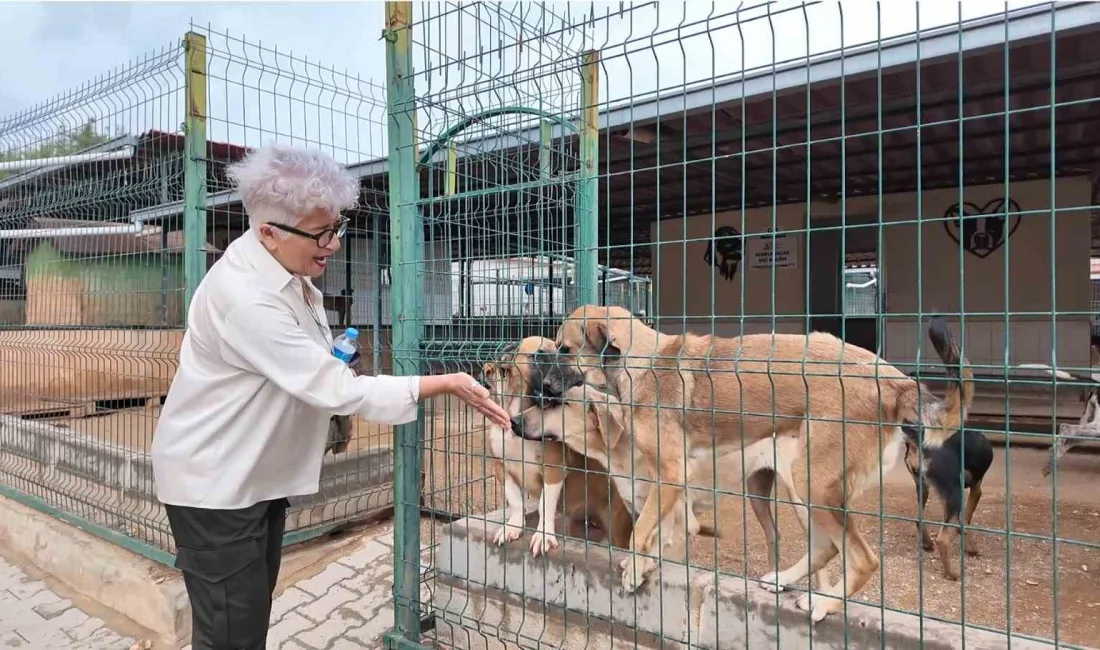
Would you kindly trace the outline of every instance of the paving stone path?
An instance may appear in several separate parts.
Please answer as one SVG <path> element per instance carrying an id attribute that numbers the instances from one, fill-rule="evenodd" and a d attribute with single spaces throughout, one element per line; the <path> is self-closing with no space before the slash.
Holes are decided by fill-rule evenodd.
<path id="1" fill-rule="evenodd" d="M 383 634 L 393 625 L 392 584 L 392 530 L 365 541 L 353 554 L 331 563 L 317 575 L 298 582 L 281 593 L 274 602 L 267 648 L 283 650 L 336 650 L 356 648 L 381 649 Z"/>
<path id="2" fill-rule="evenodd" d="M 128 650 L 140 640 L 121 635 L 108 627 L 103 620 L 91 616 L 68 600 L 57 595 L 42 581 L 29 576 L 21 569 L 0 555 L 0 649 L 25 648 L 30 649 Z"/>
<path id="3" fill-rule="evenodd" d="M 348 555 L 332 562 L 316 575 L 286 588 L 274 601 L 267 647 L 271 650 L 338 650 L 356 648 L 381 649 L 383 635 L 393 624 L 392 589 L 392 530 L 388 528 L 365 540 Z M 33 579 L 18 567 L 0 557 L 0 648 L 107 650 L 141 648 L 141 640 L 125 636 L 112 630 L 101 620 L 91 616 L 50 590 L 44 582 Z"/>

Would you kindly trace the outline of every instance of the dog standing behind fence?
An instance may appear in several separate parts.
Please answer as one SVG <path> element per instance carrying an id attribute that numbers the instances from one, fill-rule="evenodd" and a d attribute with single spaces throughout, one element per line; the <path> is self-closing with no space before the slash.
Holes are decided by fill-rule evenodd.
<path id="1" fill-rule="evenodd" d="M 879 568 L 880 562 L 844 509 L 860 490 L 872 485 L 898 461 L 907 437 L 926 449 L 940 447 L 965 421 L 972 393 L 960 387 L 974 380 L 949 330 L 941 319 L 933 319 L 928 334 L 953 379 L 943 399 L 931 399 L 932 392 L 871 352 L 820 331 L 806 335 L 764 334 L 727 338 L 710 335 L 667 335 L 650 328 L 623 308 L 585 305 L 572 312 L 557 333 L 558 351 L 584 373 L 587 368 L 598 368 L 630 411 L 633 437 L 656 472 L 657 489 L 651 489 L 634 527 L 630 547 L 634 554 L 623 562 L 622 584 L 628 592 L 637 589 L 658 564 L 638 551 L 654 557 L 659 523 L 683 503 L 689 478 L 688 459 L 728 454 L 740 447 L 783 436 L 798 438 L 813 479 L 801 494 L 808 505 L 828 507 L 810 511 L 811 547 L 804 557 L 784 571 L 761 577 L 763 587 L 777 592 L 826 566 L 840 552 L 844 552 L 844 576 L 819 595 L 810 615 L 815 622 L 843 609 L 844 601 L 860 590 Z M 880 454 L 881 423 L 891 429 Z M 799 608 L 810 609 L 810 593 L 798 600 Z M 778 462 L 792 465 L 793 457 Z M 555 387 L 549 380 L 543 391 Z M 804 448 L 812 442 L 812 455 Z"/>
<path id="2" fill-rule="evenodd" d="M 526 516 L 525 497 L 539 494 L 538 523 L 531 539 L 530 550 L 536 556 L 558 546 L 555 523 L 559 502 L 564 500 L 564 512 L 569 519 L 579 523 L 591 521 L 604 531 L 613 547 L 626 548 L 632 531 L 633 518 L 603 467 L 593 467 L 594 461 L 568 448 L 560 442 L 537 442 L 525 441 L 491 424 L 486 431 L 489 449 L 494 459 L 494 472 L 504 491 L 506 506 L 506 520 L 495 535 L 494 542 L 499 545 L 519 539 Z M 503 353 L 497 361 L 483 364 L 482 379 L 494 398 L 513 417 L 532 404 L 531 392 L 542 387 L 542 360 L 539 353 L 553 354 L 557 351 L 552 340 L 531 335 Z"/>
<path id="3" fill-rule="evenodd" d="M 959 574 L 954 567 L 946 540 L 941 542 L 945 525 L 958 523 L 963 507 L 963 491 L 969 491 L 965 506 L 965 523 L 969 526 L 982 495 L 982 482 L 993 461 L 993 448 L 987 437 L 979 431 L 962 428 L 944 442 L 942 446 L 921 452 L 912 440 L 906 440 L 905 464 L 917 488 L 919 512 L 917 527 L 923 548 L 927 551 L 937 550 L 944 578 L 958 581 Z M 929 482 L 940 497 L 944 508 L 944 521 L 933 543 L 923 519 L 929 494 Z M 972 533 L 964 540 L 967 554 L 976 557 L 979 553 Z"/>
<path id="4" fill-rule="evenodd" d="M 1041 370 L 1058 379 L 1085 384 L 1079 388 L 1079 395 L 1084 407 L 1077 425 L 1059 424 L 1058 432 L 1051 444 L 1049 460 L 1042 470 L 1042 475 L 1047 478 L 1061 459 L 1068 451 L 1090 439 L 1100 442 L 1100 383 L 1091 378 L 1081 377 L 1062 370 L 1057 370 L 1045 364 L 1022 364 L 1016 367 Z"/>
<path id="5" fill-rule="evenodd" d="M 341 415 L 334 415 L 330 417 L 328 434 L 326 442 L 325 453 L 339 454 L 345 452 L 352 437 L 352 425 L 351 416 Z M 361 371 L 361 355 L 357 350 L 347 364 L 355 375 L 359 375 Z"/>

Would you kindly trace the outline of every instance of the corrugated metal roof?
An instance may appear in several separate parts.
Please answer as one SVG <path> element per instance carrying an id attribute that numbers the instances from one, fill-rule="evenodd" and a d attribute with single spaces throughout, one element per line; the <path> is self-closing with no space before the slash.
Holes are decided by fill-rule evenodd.
<path id="1" fill-rule="evenodd" d="M 799 202 L 997 182 L 1094 173 L 1100 148 L 1100 130 L 1094 127 L 1100 88 L 1100 2 L 1068 2 L 1024 9 L 818 57 L 802 63 L 757 70 L 682 91 L 632 99 L 627 107 L 614 107 L 600 112 L 600 172 L 601 248 L 612 247 L 610 265 L 648 273 L 649 225 L 652 218 Z M 537 138 L 534 130 L 463 143 L 463 149 L 514 162 L 487 168 L 478 155 L 459 160 L 460 190 L 499 189 L 475 201 L 465 198 L 457 214 L 501 215 L 498 231 L 518 232 L 519 215 L 507 186 L 520 179 L 501 172 L 536 168 Z M 368 182 L 378 208 L 385 209 L 388 160 L 378 159 L 350 167 Z M 440 188 L 445 153 L 440 152 L 421 176 L 421 189 Z M 180 213 L 182 203 L 139 211 L 146 219 Z M 234 191 L 210 193 L 208 207 L 239 203 Z M 573 229 L 547 223 L 546 232 L 571 237 Z M 628 139 L 648 126 L 651 142 Z M 575 152 L 575 136 L 554 149 Z"/>
<path id="2" fill-rule="evenodd" d="M 1005 66 L 973 62 L 976 55 L 987 57 L 1010 50 L 1012 77 L 1030 53 L 1049 49 L 1052 28 L 1058 35 L 1058 79 L 1065 79 L 1061 68 L 1072 64 L 1077 73 L 1099 69 L 1098 59 L 1074 59 L 1078 51 L 1061 49 L 1068 39 L 1087 42 L 1077 50 L 1092 52 L 1096 46 L 1086 41 L 1100 33 L 1100 2 L 1060 2 L 1054 9 L 1057 19 L 1052 21 L 1050 6 L 1030 7 L 886 40 L 881 43 L 830 53 L 775 68 L 769 66 L 686 89 L 637 97 L 600 111 L 601 175 L 605 170 L 606 147 L 629 153 L 626 143 L 612 148 L 611 138 L 621 139 L 630 129 L 662 124 L 662 152 L 677 138 L 676 121 L 687 123 L 695 135 L 715 117 L 716 127 L 728 133 L 721 144 L 740 143 L 741 106 L 758 105 L 747 113 L 744 125 L 758 127 L 753 144 L 759 145 L 761 116 L 772 117 L 758 106 L 769 105 L 774 92 L 785 104 L 784 118 L 788 123 L 775 129 L 782 138 L 780 157 L 791 157 L 791 120 L 800 120 L 792 132 L 805 131 L 806 83 L 814 86 L 809 97 L 813 124 L 836 125 L 838 112 L 847 111 L 851 117 L 855 102 L 850 94 L 842 110 L 837 97 L 841 78 L 847 85 L 864 80 L 858 103 L 866 104 L 868 81 L 883 77 L 883 101 L 893 125 L 916 123 L 904 120 L 906 107 L 914 118 L 916 60 L 922 61 L 922 104 L 943 105 L 942 96 L 930 97 L 929 83 L 937 83 L 942 95 L 944 85 L 930 76 L 957 64 L 960 52 L 968 61 L 964 71 L 965 90 L 972 94 L 974 83 L 994 81 L 979 75 L 981 71 Z M 527 159 L 537 153 L 538 127 L 464 142 L 463 151 L 476 151 L 478 155 L 512 149 Z M 370 190 L 380 198 L 385 196 L 389 160 L 384 157 L 349 166 L 360 178 L 371 178 Z M 239 202 L 233 190 L 209 194 L 208 207 Z M 149 209 L 142 215 L 152 219 L 180 212 L 183 203 Z M 465 180 L 478 178 L 476 165 L 467 168 L 459 154 L 459 176 Z M 441 171 L 447 154 L 442 150 L 433 156 L 429 165 Z M 655 145 L 647 151 L 635 142 L 635 158 L 653 157 Z M 553 126 L 552 137 L 575 140 L 562 126 Z M 929 129 L 935 122 L 925 114 L 920 121 Z M 494 171 L 493 184 L 509 182 Z M 825 136 L 813 131 L 811 141 L 820 142 Z M 740 181 L 724 172 L 719 176 L 729 182 Z M 957 91 L 960 85 L 952 78 L 949 91 Z M 644 165 L 634 164 L 633 172 L 643 171 Z M 683 167 L 684 159 L 670 164 Z M 764 136 L 772 132 L 769 122 Z M 856 132 L 847 128 L 848 138 Z M 1049 66 L 1045 86 L 1049 86 Z"/>

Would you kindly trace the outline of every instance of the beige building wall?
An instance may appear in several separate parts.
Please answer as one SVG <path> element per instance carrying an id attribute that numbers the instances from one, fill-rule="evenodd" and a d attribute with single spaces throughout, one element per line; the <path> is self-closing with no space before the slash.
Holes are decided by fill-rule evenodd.
<path id="1" fill-rule="evenodd" d="M 792 268 L 753 269 L 746 250 L 732 281 L 722 277 L 719 270 L 704 260 L 710 238 L 719 226 L 732 226 L 744 234 L 765 233 L 771 228 L 777 232 L 803 228 L 805 210 L 803 204 L 749 210 L 726 212 L 683 219 L 665 219 L 651 227 L 652 255 L 654 274 L 654 310 L 661 318 L 660 329 L 673 334 L 682 331 L 711 332 L 711 316 L 715 316 L 714 333 L 733 336 L 743 331 L 747 333 L 775 331 L 786 332 L 803 332 L 805 320 L 805 264 L 800 258 Z M 791 234 L 800 257 L 804 255 L 804 234 Z"/>
<path id="2" fill-rule="evenodd" d="M 940 219 L 961 198 L 955 189 L 899 194 L 883 196 L 880 265 L 885 296 L 884 355 L 893 362 L 915 360 L 919 338 L 924 338 L 922 357 L 933 352 L 911 313 L 965 311 L 965 350 L 973 364 L 1000 367 L 1025 363 L 1051 363 L 1054 349 L 1058 366 L 1088 366 L 1090 361 L 1089 282 L 1090 233 L 1088 209 L 1092 186 L 1086 177 L 1057 180 L 1053 188 L 1047 180 L 1010 183 L 1011 197 L 1023 212 L 1006 243 L 983 259 L 965 252 L 960 266 L 959 246 L 940 221 L 916 225 L 918 213 L 926 219 Z M 807 271 L 805 233 L 793 233 L 790 247 L 799 258 L 787 268 L 754 268 L 746 239 L 741 266 L 730 281 L 703 260 L 710 237 L 717 226 L 730 225 L 745 233 L 804 229 L 806 204 L 735 212 L 663 220 L 651 226 L 655 303 L 663 331 L 709 332 L 715 315 L 714 332 L 727 335 L 740 333 L 743 315 L 745 333 L 768 331 L 801 332 L 805 329 Z M 876 220 L 880 210 L 878 196 L 849 199 L 845 207 L 849 222 L 865 216 Z M 965 188 L 963 199 L 980 207 L 1005 195 L 1000 183 Z M 814 220 L 840 217 L 840 205 L 813 203 L 811 213 Z M 1005 311 L 1012 311 L 1011 328 L 1005 331 Z M 1075 315 L 1051 316 L 1052 310 L 1080 312 Z M 949 319 L 959 332 L 958 319 Z M 1011 216 L 1008 227 L 1018 220 Z"/>

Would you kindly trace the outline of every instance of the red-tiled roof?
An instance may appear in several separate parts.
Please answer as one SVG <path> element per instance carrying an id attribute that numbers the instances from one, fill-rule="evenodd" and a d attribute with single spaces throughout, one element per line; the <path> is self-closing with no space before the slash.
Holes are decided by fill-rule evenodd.
<path id="1" fill-rule="evenodd" d="M 185 139 L 182 134 L 170 133 L 158 130 L 149 130 L 140 136 L 138 146 L 140 150 L 152 153 L 161 153 L 164 149 L 181 150 L 185 147 Z M 237 161 L 243 157 L 252 150 L 247 147 L 224 142 L 207 141 L 207 159 L 225 162 Z"/>

